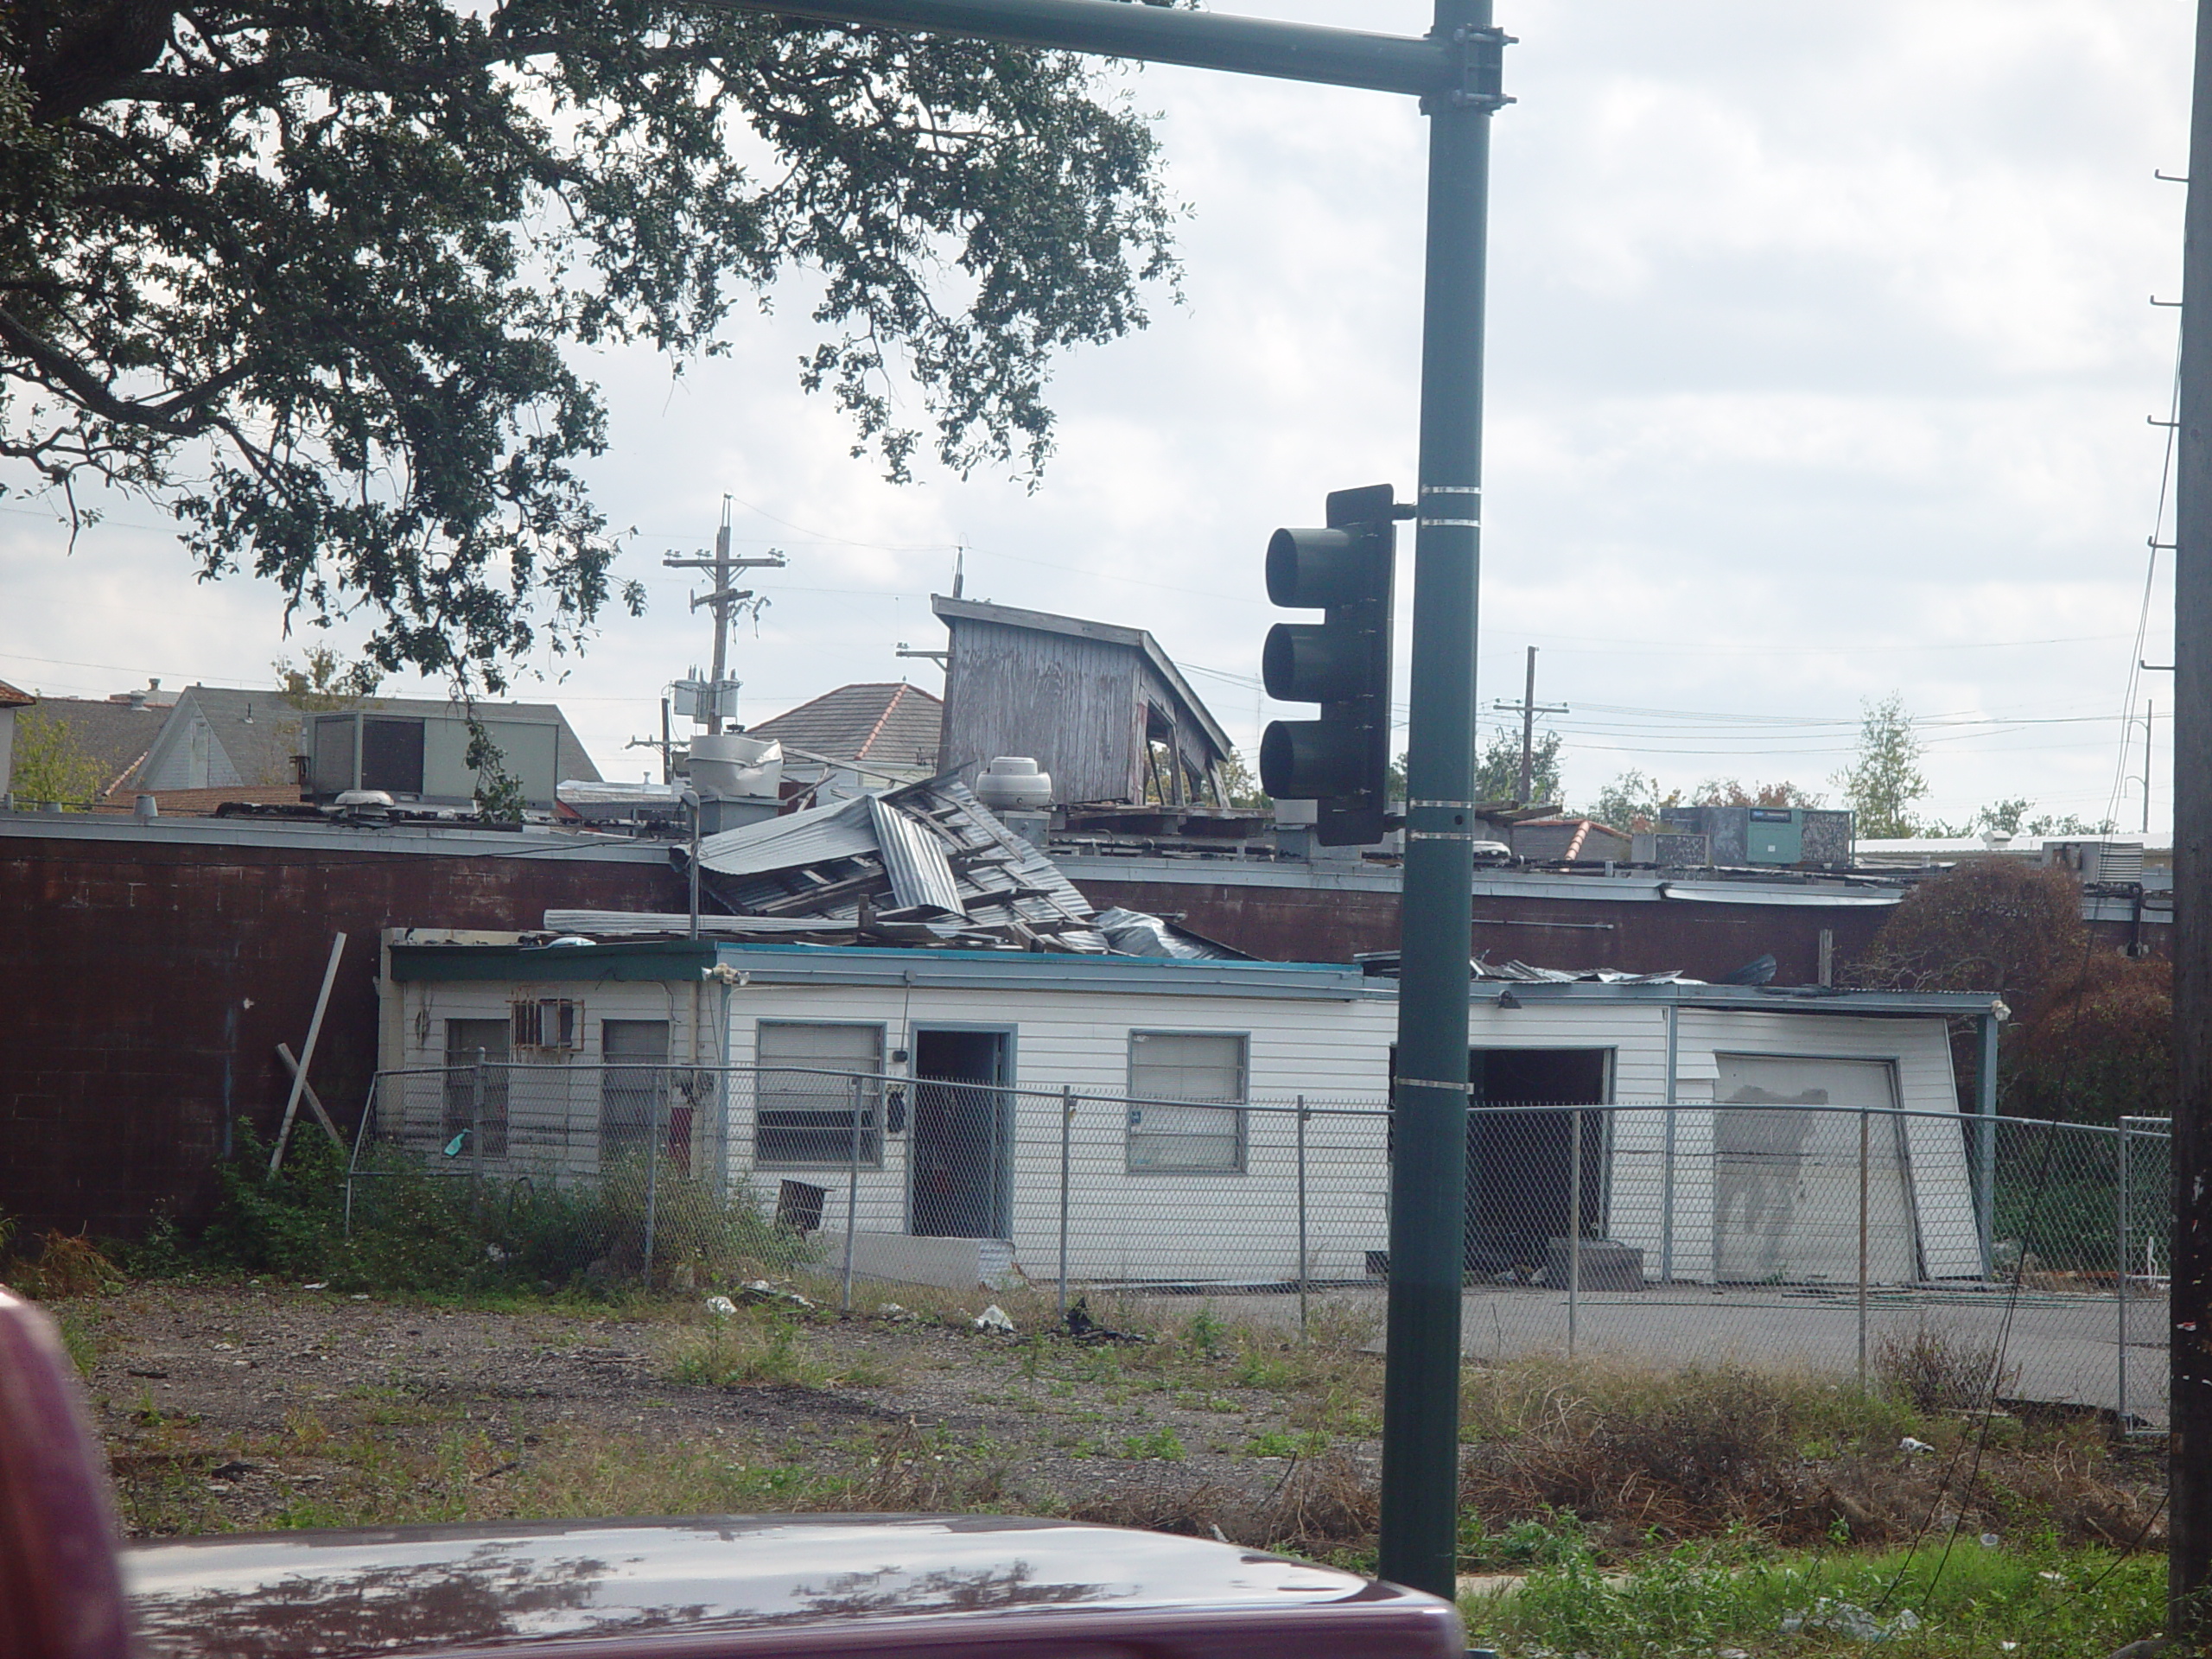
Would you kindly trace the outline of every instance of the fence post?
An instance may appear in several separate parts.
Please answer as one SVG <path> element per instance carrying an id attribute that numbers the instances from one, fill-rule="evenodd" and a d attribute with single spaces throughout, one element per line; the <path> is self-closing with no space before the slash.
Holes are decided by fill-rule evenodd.
<path id="1" fill-rule="evenodd" d="M 2116 1286 L 2116 1426 L 2123 1440 L 2129 1432 L 2127 1357 L 2127 1335 L 2129 1246 L 2129 1134 L 2126 1117 L 2119 1118 L 2117 1147 Z"/>
<path id="2" fill-rule="evenodd" d="M 1993 1270 L 1998 1091 L 1997 1078 L 1999 1028 L 1993 1013 L 1980 1016 L 1979 1053 L 1976 1084 L 1978 1122 L 1977 1150 L 1977 1218 L 1982 1250 L 1984 1277 Z"/>
<path id="3" fill-rule="evenodd" d="M 849 1168 L 848 1213 L 842 1268 L 841 1311 L 849 1313 L 852 1296 L 858 1179 L 861 1141 L 863 1081 L 855 1074 L 851 1080 L 851 1128 Z"/>
<path id="4" fill-rule="evenodd" d="M 1058 1307 L 1062 1324 L 1065 1325 L 1067 1308 L 1071 1135 L 1075 1112 L 1075 1103 L 1071 1085 L 1063 1085 L 1058 1226 Z"/>
<path id="5" fill-rule="evenodd" d="M 1679 1004 L 1670 1002 L 1666 1008 L 1667 1065 L 1662 1147 L 1662 1186 L 1661 1230 L 1661 1282 L 1671 1285 L 1674 1280 L 1675 1231 L 1676 1212 Z"/>
<path id="6" fill-rule="evenodd" d="M 1567 1235 L 1569 1266 L 1567 1354 L 1570 1360 L 1575 1357 L 1579 1333 L 1579 1300 L 1580 1288 L 1583 1167 L 1582 1144 L 1582 1112 L 1578 1107 L 1570 1113 L 1572 1127 L 1570 1201 Z"/>
<path id="7" fill-rule="evenodd" d="M 483 1176 L 483 1133 L 484 1079 L 487 1050 L 480 1046 L 473 1071 L 472 1090 L 472 1112 L 470 1138 L 473 1174 L 480 1187 Z M 472 1203 L 480 1202 L 480 1192 L 473 1196 Z"/>
<path id="8" fill-rule="evenodd" d="M 1308 1225 L 1306 1135 L 1307 1112 L 1302 1093 L 1296 1098 L 1297 1223 L 1297 1281 L 1300 1306 L 1301 1343 L 1306 1339 L 1308 1321 Z"/>
<path id="9" fill-rule="evenodd" d="M 1857 1376 L 1861 1393 L 1866 1389 L 1868 1373 L 1868 1290 L 1870 1238 L 1870 1181 L 1871 1119 L 1869 1112 L 1862 1109 L 1859 1113 L 1859 1204 L 1857 1300 Z"/>
<path id="10" fill-rule="evenodd" d="M 666 1067 L 658 1067 L 652 1073 L 653 1083 L 648 1092 L 647 1185 L 645 1212 L 643 1280 L 648 1290 L 652 1285 L 657 1230 L 657 1183 L 659 1145 L 662 1135 L 660 1104 L 668 1085 L 669 1072 Z"/>

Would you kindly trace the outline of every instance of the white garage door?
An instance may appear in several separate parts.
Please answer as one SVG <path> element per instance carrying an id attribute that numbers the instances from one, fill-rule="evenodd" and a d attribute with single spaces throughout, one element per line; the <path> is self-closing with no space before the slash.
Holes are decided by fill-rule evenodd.
<path id="1" fill-rule="evenodd" d="M 1716 1276 L 1726 1282 L 1845 1285 L 1857 1283 L 1861 1219 L 1861 1126 L 1867 1128 L 1866 1209 L 1868 1278 L 1874 1283 L 1898 1284 L 1919 1278 L 1919 1248 L 1904 1137 L 1894 1116 L 1861 1118 L 1856 1111 L 1790 1110 L 1789 1107 L 1895 1108 L 1895 1073 L 1888 1062 L 1719 1054 L 1714 1160 Z"/>

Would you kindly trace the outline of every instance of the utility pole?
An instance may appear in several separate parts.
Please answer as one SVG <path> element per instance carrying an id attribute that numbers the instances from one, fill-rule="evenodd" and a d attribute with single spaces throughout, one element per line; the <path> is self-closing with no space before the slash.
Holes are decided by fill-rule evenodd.
<path id="1" fill-rule="evenodd" d="M 2178 1089 L 2173 1122 L 2171 1279 L 2170 1298 L 2169 1632 L 2181 1641 L 2200 1639 L 2212 1622 L 2200 1601 L 2212 1571 L 2212 1225 L 2206 1190 L 2212 1182 L 2212 0 L 2199 0 L 2196 13 L 2184 246 L 2177 467 L 2174 747 L 2175 982 L 2174 1028 Z"/>
<path id="2" fill-rule="evenodd" d="M 1538 705 L 1535 702 L 1537 647 L 1527 646 L 1524 698 L 1517 704 L 1498 700 L 1492 706 L 1498 710 L 1520 713 L 1522 717 L 1522 740 L 1516 804 L 1526 806 L 1532 801 L 1534 750 L 1533 721 L 1536 713 L 1565 714 L 1572 711 L 1565 705 Z"/>
<path id="3" fill-rule="evenodd" d="M 730 578 L 735 570 L 755 568 L 784 568 L 788 562 L 785 555 L 773 548 L 763 557 L 734 558 L 731 553 L 730 496 L 723 496 L 722 520 L 717 533 L 713 559 L 664 555 L 664 567 L 710 570 L 715 573 L 715 587 L 709 594 L 691 596 L 690 609 L 695 613 L 703 606 L 712 608 L 715 622 L 711 675 L 706 696 L 704 725 L 708 734 L 720 734 L 726 675 L 728 624 L 738 605 L 754 597 L 751 590 L 733 589 Z"/>

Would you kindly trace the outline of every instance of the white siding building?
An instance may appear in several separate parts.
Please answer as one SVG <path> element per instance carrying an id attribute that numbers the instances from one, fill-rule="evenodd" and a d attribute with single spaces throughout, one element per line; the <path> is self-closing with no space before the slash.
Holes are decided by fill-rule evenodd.
<path id="1" fill-rule="evenodd" d="M 1388 1105 L 1397 1009 L 1395 982 L 1343 966 L 672 942 L 530 945 L 412 930 L 387 936 L 378 1135 L 421 1147 L 463 1145 L 487 1175 L 531 1169 L 583 1178 L 645 1147 L 671 1173 L 740 1182 L 832 1233 L 843 1230 L 849 1186 L 856 1228 L 868 1234 L 1001 1239 L 1033 1279 L 1058 1271 L 1065 1211 L 1069 1274 L 1084 1281 L 1239 1282 L 1359 1279 L 1382 1269 L 1387 1238 Z M 1866 1135 L 1872 1276 L 1884 1283 L 1974 1276 L 1984 1270 L 1972 1169 L 1972 1121 L 1958 1113 L 1949 1022 L 1993 1013 L 1988 995 L 1803 991 L 1694 984 L 1580 982 L 1478 986 L 1469 1010 L 1470 1087 L 1482 1103 L 1470 1132 L 1468 1262 L 1473 1271 L 1527 1271 L 1567 1225 L 1570 1185 L 1582 1191 L 1582 1233 L 1641 1249 L 1648 1278 L 1820 1283 L 1856 1276 L 1862 1134 Z M 435 1075 L 482 1055 L 492 1063 L 480 1099 L 472 1074 Z"/>

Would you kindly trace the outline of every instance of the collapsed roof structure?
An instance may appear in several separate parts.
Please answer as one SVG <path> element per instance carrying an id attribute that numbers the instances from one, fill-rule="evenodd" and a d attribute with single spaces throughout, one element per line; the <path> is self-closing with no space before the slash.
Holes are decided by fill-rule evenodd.
<path id="1" fill-rule="evenodd" d="M 704 838 L 697 849 L 702 898 L 722 909 L 697 918 L 702 937 L 834 944 L 864 944 L 1104 955 L 1225 956 L 1236 954 L 1171 928 L 1156 918 L 1116 911 L 1101 916 L 1041 850 L 1010 832 L 963 784 L 942 778 L 782 816 Z M 557 933 L 612 938 L 686 932 L 689 915 L 555 910 L 545 912 L 546 927 Z"/>

